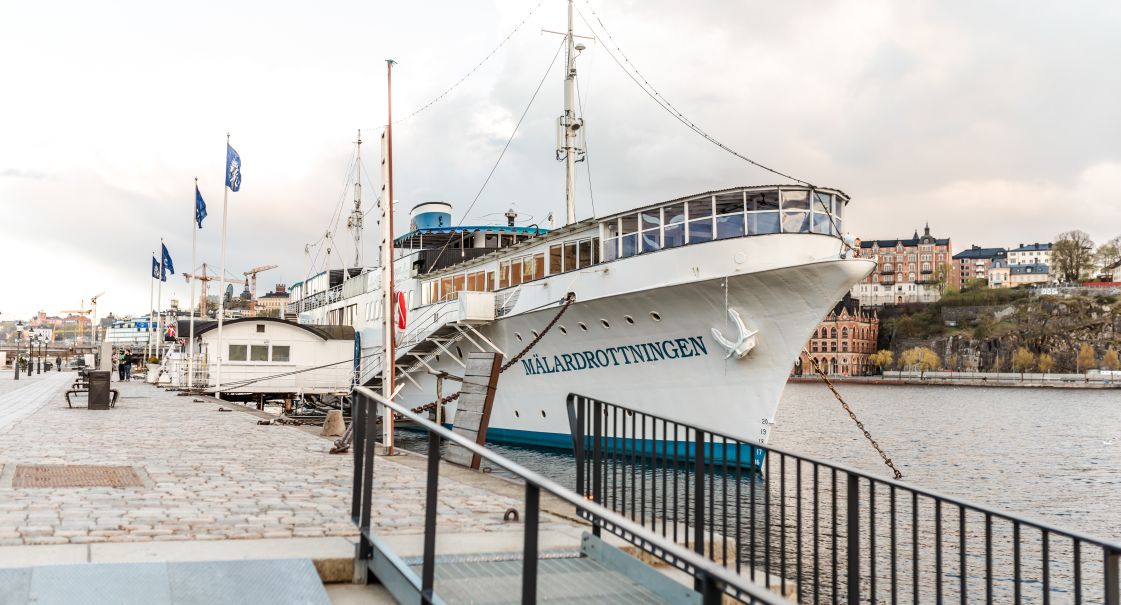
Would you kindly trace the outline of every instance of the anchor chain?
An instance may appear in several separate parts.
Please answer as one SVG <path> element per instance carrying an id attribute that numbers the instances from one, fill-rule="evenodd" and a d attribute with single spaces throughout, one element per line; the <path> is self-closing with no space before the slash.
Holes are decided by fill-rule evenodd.
<path id="1" fill-rule="evenodd" d="M 902 473 L 896 468 L 891 458 L 888 457 L 883 449 L 873 437 L 840 394 L 823 369 L 817 360 L 808 353 L 804 348 L 803 350 L 821 379 L 822 379 L 846 412 L 866 438 L 882 459 L 885 464 L 892 470 L 896 480 L 901 480 L 903 477 Z"/>

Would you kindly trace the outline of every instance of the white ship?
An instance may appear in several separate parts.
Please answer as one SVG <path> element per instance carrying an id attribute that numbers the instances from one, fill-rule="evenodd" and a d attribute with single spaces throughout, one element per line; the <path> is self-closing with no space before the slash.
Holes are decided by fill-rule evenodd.
<path id="1" fill-rule="evenodd" d="M 384 246 L 382 267 L 325 271 L 294 286 L 288 311 L 306 323 L 353 325 L 360 338 L 360 383 L 382 383 L 386 300 L 385 249 L 391 250 L 393 287 L 404 310 L 404 329 L 396 329 L 395 379 L 399 402 L 418 406 L 435 400 L 434 370 L 462 375 L 466 355 L 474 351 L 501 352 L 507 361 L 529 347 L 564 308 L 563 316 L 518 362 L 500 375 L 488 432 L 490 441 L 566 448 L 572 445 L 566 409 L 567 396 L 574 392 L 765 444 L 788 374 L 818 322 L 850 288 L 874 269 L 872 260 L 852 257 L 843 236 L 843 215 L 850 198 L 839 189 L 786 185 L 733 187 L 650 204 L 603 217 L 574 221 L 574 169 L 579 156 L 578 131 L 582 124 L 571 107 L 576 50 L 569 25 L 565 110 L 560 122 L 563 140 L 557 157 L 566 161 L 568 225 L 555 229 L 506 225 L 464 226 L 453 223 L 450 203 L 422 203 L 412 210 L 409 231 Z M 351 225 L 361 227 L 358 200 Z M 455 423 L 455 403 L 449 404 L 447 419 Z"/>

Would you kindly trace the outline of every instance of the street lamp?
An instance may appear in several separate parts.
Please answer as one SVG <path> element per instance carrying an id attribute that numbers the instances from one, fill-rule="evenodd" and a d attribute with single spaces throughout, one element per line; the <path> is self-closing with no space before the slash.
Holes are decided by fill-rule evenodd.
<path id="1" fill-rule="evenodd" d="M 34 335 L 29 331 L 29 335 L 28 346 L 29 344 L 27 366 L 28 376 L 32 375 L 33 369 L 33 341 L 32 339 Z"/>
<path id="2" fill-rule="evenodd" d="M 44 340 L 40 334 L 40 337 L 37 339 L 39 344 L 39 356 L 36 373 L 41 374 L 42 373 L 43 355 Z"/>
<path id="3" fill-rule="evenodd" d="M 15 358 L 13 359 L 14 379 L 18 381 L 20 377 L 20 372 L 18 364 L 18 358 L 21 351 L 22 329 L 22 323 L 17 322 L 16 326 L 17 344 L 15 351 Z"/>

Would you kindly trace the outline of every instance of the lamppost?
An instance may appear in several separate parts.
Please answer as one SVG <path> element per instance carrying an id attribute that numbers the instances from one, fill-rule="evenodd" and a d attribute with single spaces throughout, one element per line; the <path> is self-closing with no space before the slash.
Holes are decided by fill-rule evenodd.
<path id="1" fill-rule="evenodd" d="M 18 381 L 20 377 L 20 372 L 18 362 L 18 358 L 21 351 L 22 329 L 22 323 L 17 322 L 16 326 L 17 344 L 15 351 L 15 358 L 13 359 L 14 379 Z"/>
<path id="2" fill-rule="evenodd" d="M 40 375 L 42 371 L 43 357 L 44 340 L 40 334 L 40 337 L 37 339 L 39 344 L 39 356 L 36 373 Z"/>
<path id="3" fill-rule="evenodd" d="M 27 368 L 28 376 L 32 375 L 33 371 L 33 335 L 29 330 L 29 335 L 28 346 L 29 344 L 28 355 Z"/>

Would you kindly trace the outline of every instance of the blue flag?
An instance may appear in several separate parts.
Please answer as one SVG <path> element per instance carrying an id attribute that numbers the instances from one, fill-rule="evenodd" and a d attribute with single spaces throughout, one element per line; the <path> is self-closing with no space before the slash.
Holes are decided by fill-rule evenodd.
<path id="1" fill-rule="evenodd" d="M 236 192 L 239 190 L 241 182 L 241 168 L 240 155 L 227 143 L 227 153 L 226 176 L 225 184 L 231 191 Z"/>
<path id="2" fill-rule="evenodd" d="M 164 271 L 161 272 L 161 280 L 166 281 L 167 272 L 173 274 L 175 273 L 172 260 L 166 247 L 166 245 L 161 244 L 162 250 L 162 267 Z"/>
<path id="3" fill-rule="evenodd" d="M 202 220 L 207 217 L 206 204 L 196 184 L 195 216 L 198 228 L 202 228 Z"/>
<path id="4" fill-rule="evenodd" d="M 161 279 L 161 268 L 159 263 L 153 255 L 152 260 L 151 277 L 154 279 Z"/>

